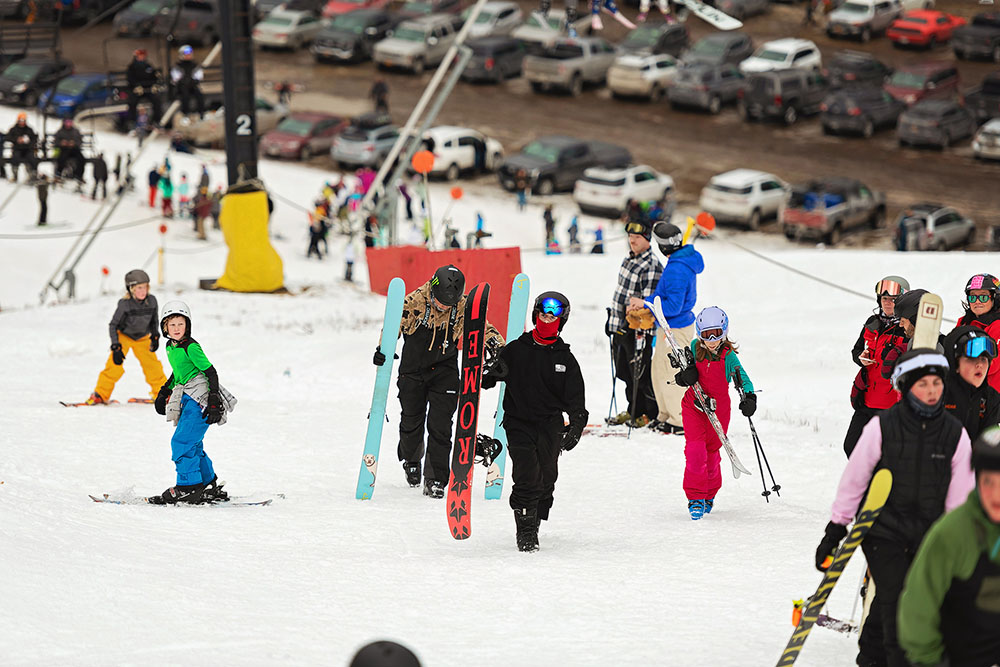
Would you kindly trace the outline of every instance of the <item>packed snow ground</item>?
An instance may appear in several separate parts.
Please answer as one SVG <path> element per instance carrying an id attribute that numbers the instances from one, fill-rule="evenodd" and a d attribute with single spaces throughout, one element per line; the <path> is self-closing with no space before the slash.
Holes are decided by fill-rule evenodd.
<path id="1" fill-rule="evenodd" d="M 708 266 L 699 283 L 699 307 L 718 303 L 728 311 L 744 365 L 761 394 L 755 423 L 782 494 L 765 503 L 746 419 L 734 415 L 730 436 L 753 476 L 734 481 L 724 458 L 724 485 L 711 516 L 691 522 L 682 488 L 683 439 L 638 431 L 630 438 L 588 436 L 563 458 L 552 518 L 541 528 L 541 552 L 517 553 L 506 484 L 502 502 L 482 501 L 484 470 L 476 469 L 472 539 L 457 543 L 448 532 L 443 504 L 407 487 L 394 453 L 399 408 L 393 396 L 383 440 L 380 479 L 371 502 L 354 500 L 373 376 L 370 358 L 378 337 L 384 300 L 359 286 L 342 283 L 341 239 L 331 239 L 331 258 L 306 261 L 305 215 L 279 199 L 271 227 L 293 297 L 198 291 L 198 279 L 220 275 L 227 252 L 217 231 L 208 243 L 196 241 L 186 219 L 168 223 L 166 286 L 151 289 L 160 302 L 180 297 L 192 307 L 194 333 L 241 404 L 226 426 L 209 430 L 205 446 L 232 494 L 277 498 L 264 508 L 115 506 L 93 504 L 87 493 L 157 493 L 173 483 L 169 425 L 147 405 L 66 409 L 56 401 L 87 398 L 108 355 L 108 323 L 127 270 L 142 265 L 155 276 L 156 221 L 100 235 L 79 267 L 75 303 L 38 306 L 37 295 L 75 239 L 61 235 L 82 229 L 97 205 L 64 190 L 50 195 L 50 221 L 66 223 L 35 230 L 35 193 L 22 187 L 0 217 L 0 314 L 6 379 L 0 390 L 0 651 L 4 665 L 175 664 L 346 664 L 360 645 L 386 637 L 413 647 L 425 665 L 767 665 L 776 662 L 790 634 L 791 601 L 812 593 L 820 578 L 812 563 L 843 463 L 842 438 L 850 417 L 851 347 L 874 303 L 770 265 L 719 239 L 698 241 Z M 605 256 L 521 254 L 534 294 L 550 288 L 565 292 L 574 306 L 565 335 L 584 368 L 592 423 L 607 415 L 611 388 L 605 312 L 626 244 L 618 238 Z M 945 297 L 946 317 L 956 318 L 963 283 L 972 272 L 990 270 L 995 255 L 955 253 L 924 255 L 822 250 L 747 234 L 739 239 L 776 259 L 867 295 L 883 274 L 896 273 Z M 518 214 L 512 197 L 493 188 L 469 187 L 452 211 L 462 232 L 472 231 L 475 210 L 485 211 L 492 245 L 538 246 L 543 233 L 540 207 Z M 262 162 L 262 175 L 274 193 L 307 206 L 329 174 L 294 165 Z M 816 628 L 798 663 L 825 667 L 854 664 L 854 639 Z M 111 224 L 146 218 L 145 175 L 166 145 L 156 142 L 135 168 L 140 190 L 121 206 Z M 856 558 L 829 603 L 830 614 L 849 618 L 862 565 Z M 137 361 L 129 358 L 115 399 L 147 393 Z M 173 155 L 174 173 L 196 178 L 199 159 Z M 485 392 L 481 429 L 490 430 L 496 392 Z M 128 139 L 100 136 L 106 154 L 132 147 Z M 435 212 L 448 204 L 447 185 L 432 187 Z M 560 230 L 565 230 L 572 201 L 560 197 Z M 213 180 L 224 179 L 224 166 L 211 164 Z"/>

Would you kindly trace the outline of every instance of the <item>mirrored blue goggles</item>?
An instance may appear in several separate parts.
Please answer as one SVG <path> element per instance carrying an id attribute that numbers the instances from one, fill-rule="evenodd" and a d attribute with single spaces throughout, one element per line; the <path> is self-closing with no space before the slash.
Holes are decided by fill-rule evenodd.
<path id="1" fill-rule="evenodd" d="M 551 297 L 544 300 L 543 301 L 540 308 L 540 312 L 550 314 L 557 317 L 561 317 L 566 307 L 557 299 Z"/>
<path id="2" fill-rule="evenodd" d="M 997 354 L 997 346 L 995 341 L 989 336 L 977 336 L 979 337 L 969 338 L 965 343 L 962 355 L 971 358 L 977 358 L 985 354 L 990 359 L 996 358 Z"/>

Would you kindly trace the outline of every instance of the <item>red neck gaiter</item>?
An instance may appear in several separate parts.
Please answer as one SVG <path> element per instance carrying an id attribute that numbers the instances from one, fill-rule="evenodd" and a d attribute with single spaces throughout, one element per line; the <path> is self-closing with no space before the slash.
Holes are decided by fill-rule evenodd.
<path id="1" fill-rule="evenodd" d="M 532 331 L 532 335 L 535 342 L 541 345 L 551 345 L 558 337 L 560 321 L 557 319 L 552 322 L 544 322 L 540 319 L 538 319 L 535 327 Z"/>

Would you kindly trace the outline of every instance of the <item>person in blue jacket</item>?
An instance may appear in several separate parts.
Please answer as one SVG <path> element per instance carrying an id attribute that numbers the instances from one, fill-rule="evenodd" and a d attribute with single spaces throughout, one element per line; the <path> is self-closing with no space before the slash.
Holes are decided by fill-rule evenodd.
<path id="1" fill-rule="evenodd" d="M 697 296 L 697 275 L 704 270 L 704 260 L 692 245 L 683 245 L 683 232 L 676 226 L 664 220 L 653 225 L 653 239 L 667 260 L 655 291 L 649 300 L 659 295 L 664 315 L 678 345 L 682 348 L 689 347 L 694 335 L 695 315 L 693 311 Z M 658 408 L 658 416 L 649 426 L 664 433 L 683 434 L 681 404 L 686 388 L 675 383 L 676 370 L 672 369 L 668 357 L 670 346 L 662 330 L 658 327 L 652 360 L 652 382 Z"/>

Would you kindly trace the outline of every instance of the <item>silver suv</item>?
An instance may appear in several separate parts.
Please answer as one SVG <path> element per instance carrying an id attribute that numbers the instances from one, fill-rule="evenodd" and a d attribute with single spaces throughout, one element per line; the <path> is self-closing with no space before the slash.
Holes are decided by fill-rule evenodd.
<path id="1" fill-rule="evenodd" d="M 865 43 L 869 42 L 873 34 L 884 33 L 891 23 L 902 15 L 903 9 L 899 0 L 848 0 L 828 16 L 826 30 L 828 37 L 853 37 L 858 38 Z"/>
<path id="2" fill-rule="evenodd" d="M 439 14 L 430 15 L 405 21 L 396 28 L 392 36 L 376 44 L 373 53 L 373 60 L 378 68 L 397 67 L 407 69 L 417 74 L 422 74 L 426 67 L 439 64 L 454 41 L 461 26 L 461 19 L 455 15 Z"/>

